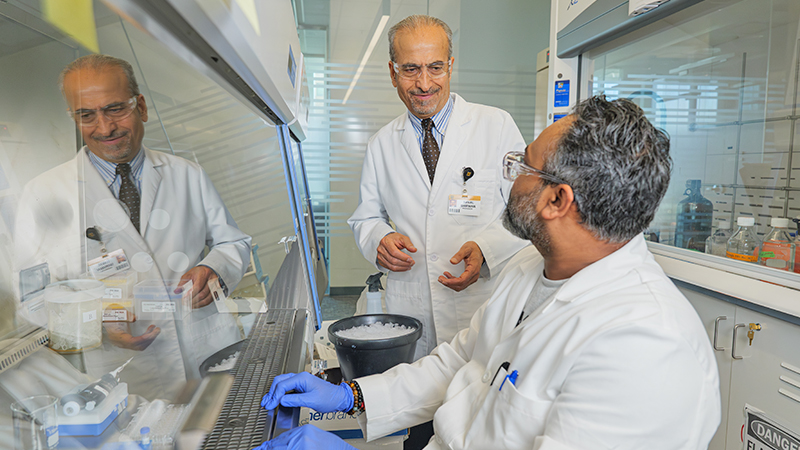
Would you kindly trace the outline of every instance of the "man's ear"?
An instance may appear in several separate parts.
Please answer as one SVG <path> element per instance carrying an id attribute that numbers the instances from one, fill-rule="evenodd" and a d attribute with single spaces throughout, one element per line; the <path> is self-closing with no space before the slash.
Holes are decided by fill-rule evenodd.
<path id="1" fill-rule="evenodd" d="M 569 213 L 575 203 L 573 190 L 569 185 L 563 184 L 552 186 L 548 186 L 544 191 L 541 198 L 546 200 L 547 202 L 541 212 L 542 218 L 549 220 L 564 217 Z"/>
<path id="2" fill-rule="evenodd" d="M 396 75 L 392 61 L 389 61 L 388 65 L 389 67 L 389 71 L 392 83 L 396 89 L 397 85 Z"/>

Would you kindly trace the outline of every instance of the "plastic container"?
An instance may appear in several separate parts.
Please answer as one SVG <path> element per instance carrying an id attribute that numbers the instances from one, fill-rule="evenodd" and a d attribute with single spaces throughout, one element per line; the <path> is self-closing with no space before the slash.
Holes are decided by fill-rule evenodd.
<path id="1" fill-rule="evenodd" d="M 726 257 L 746 262 L 757 263 L 761 246 L 761 242 L 754 231 L 755 219 L 752 217 L 738 217 L 737 222 L 738 228 L 732 237 L 728 240 L 726 248 Z"/>
<path id="2" fill-rule="evenodd" d="M 105 286 L 105 293 L 103 299 L 103 322 L 129 322 L 133 320 L 133 313 L 135 312 L 133 299 L 134 295 L 134 290 L 137 280 L 137 272 L 130 270 L 125 273 L 116 274 L 101 280 Z"/>
<path id="3" fill-rule="evenodd" d="M 178 286 L 179 280 L 146 279 L 135 285 L 133 291 L 135 302 L 136 314 L 139 319 L 154 320 L 173 318 L 182 319 L 191 312 L 191 292 L 175 293 Z"/>
<path id="4" fill-rule="evenodd" d="M 796 248 L 794 240 L 790 234 L 788 228 L 790 222 L 788 218 L 771 218 L 771 224 L 772 228 L 764 238 L 759 256 L 759 264 L 765 266 L 786 271 L 793 271 L 794 267 Z"/>
<path id="5" fill-rule="evenodd" d="M 383 273 L 379 272 L 370 276 L 367 281 L 368 289 L 366 296 L 367 301 L 366 314 L 379 314 L 383 313 L 382 302 L 382 294 L 379 292 L 382 287 L 380 279 Z"/>
<path id="6" fill-rule="evenodd" d="M 689 196 L 677 204 L 678 211 L 676 221 L 675 246 L 697 251 L 704 252 L 706 240 L 711 234 L 713 211 L 713 203 L 701 195 L 701 180 L 687 180 L 684 195 Z"/>
<path id="7" fill-rule="evenodd" d="M 719 225 L 713 234 L 706 239 L 705 248 L 705 253 L 724 257 L 726 256 L 727 246 L 727 242 L 732 235 L 730 222 L 726 220 L 720 220 Z"/>
<path id="8" fill-rule="evenodd" d="M 44 291 L 44 298 L 46 306 L 50 336 L 49 346 L 54 350 L 63 353 L 72 353 L 100 346 L 102 338 L 101 324 L 102 316 L 101 309 L 105 286 L 102 282 L 94 280 L 70 280 L 49 284 Z"/>
<path id="9" fill-rule="evenodd" d="M 418 339 L 422 336 L 422 323 L 414 318 L 406 316 L 389 314 L 375 314 L 356 316 L 342 319 L 330 325 L 328 329 L 328 337 L 335 347 L 343 377 L 346 380 L 381 373 L 400 363 L 412 363 Z M 372 324 L 377 322 L 388 323 L 394 323 L 416 328 L 413 332 L 402 336 L 385 339 L 360 340 L 343 338 L 337 335 L 337 331 L 345 330 L 359 326 Z"/>

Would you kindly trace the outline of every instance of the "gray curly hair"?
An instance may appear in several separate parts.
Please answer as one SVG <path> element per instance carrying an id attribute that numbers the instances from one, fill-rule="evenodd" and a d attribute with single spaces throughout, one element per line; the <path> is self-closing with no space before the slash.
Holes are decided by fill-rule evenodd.
<path id="1" fill-rule="evenodd" d="M 645 230 L 653 219 L 656 211 L 668 188 L 672 163 L 669 153 L 670 137 L 662 130 L 655 128 L 636 104 L 626 99 L 608 100 L 603 96 L 596 96 L 579 103 L 571 113 L 575 120 L 561 138 L 556 149 L 545 157 L 543 170 L 563 179 L 573 188 L 582 223 L 596 238 L 613 243 L 625 243 Z"/>

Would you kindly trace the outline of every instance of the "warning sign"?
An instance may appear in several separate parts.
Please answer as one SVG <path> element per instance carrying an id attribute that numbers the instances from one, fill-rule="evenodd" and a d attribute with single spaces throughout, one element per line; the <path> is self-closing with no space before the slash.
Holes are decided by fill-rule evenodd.
<path id="1" fill-rule="evenodd" d="M 800 437 L 795 433 L 778 423 L 774 420 L 767 417 L 765 413 L 749 405 L 745 405 L 745 410 L 746 424 L 744 432 L 744 450 L 800 450 Z"/>

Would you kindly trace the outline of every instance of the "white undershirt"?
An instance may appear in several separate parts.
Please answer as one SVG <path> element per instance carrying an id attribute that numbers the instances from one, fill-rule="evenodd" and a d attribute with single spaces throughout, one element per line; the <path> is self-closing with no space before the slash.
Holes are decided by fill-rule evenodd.
<path id="1" fill-rule="evenodd" d="M 569 278 L 560 280 L 553 280 L 547 279 L 543 273 L 542 273 L 533 288 L 527 300 L 519 321 L 520 322 L 526 318 L 539 307 L 553 298 L 558 290 Z"/>

